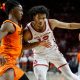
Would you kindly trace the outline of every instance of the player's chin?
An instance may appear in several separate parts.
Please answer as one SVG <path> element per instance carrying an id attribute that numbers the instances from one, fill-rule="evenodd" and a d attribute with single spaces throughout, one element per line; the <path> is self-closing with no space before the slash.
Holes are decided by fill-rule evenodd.
<path id="1" fill-rule="evenodd" d="M 17 19 L 21 20 L 22 18 L 22 16 L 21 16 Z"/>
<path id="2" fill-rule="evenodd" d="M 22 18 L 18 18 L 18 21 L 21 21 Z"/>

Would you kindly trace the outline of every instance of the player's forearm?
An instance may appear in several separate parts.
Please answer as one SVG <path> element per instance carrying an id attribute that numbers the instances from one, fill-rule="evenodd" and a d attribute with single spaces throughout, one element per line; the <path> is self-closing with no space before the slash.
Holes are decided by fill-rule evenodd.
<path id="1" fill-rule="evenodd" d="M 70 23 L 70 28 L 73 29 L 80 29 L 80 23 Z"/>
<path id="2" fill-rule="evenodd" d="M 30 49 L 35 48 L 33 47 L 39 46 L 40 42 L 36 42 L 32 43 L 25 43 L 25 45 L 23 45 L 23 50 Z"/>

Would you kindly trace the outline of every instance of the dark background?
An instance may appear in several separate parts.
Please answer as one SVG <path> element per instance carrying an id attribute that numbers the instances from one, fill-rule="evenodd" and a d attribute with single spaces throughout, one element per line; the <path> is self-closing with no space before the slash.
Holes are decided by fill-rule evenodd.
<path id="1" fill-rule="evenodd" d="M 23 21 L 22 19 L 24 25 L 28 20 L 29 22 L 28 18 L 27 13 L 30 8 L 37 5 L 44 5 L 49 9 L 50 13 L 50 18 L 55 18 L 62 21 L 71 22 L 80 22 L 80 0 L 16 0 L 22 4 L 24 11 Z M 3 19 L 5 19 L 5 15 L 3 14 L 5 14 L 1 9 L 0 11 L 0 20 Z M 1 4 L 7 0 L 0 0 L 0 2 Z"/>

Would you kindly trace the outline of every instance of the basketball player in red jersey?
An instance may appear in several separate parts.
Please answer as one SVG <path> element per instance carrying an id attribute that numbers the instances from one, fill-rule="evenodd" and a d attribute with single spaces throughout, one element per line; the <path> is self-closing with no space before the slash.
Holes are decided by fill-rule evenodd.
<path id="1" fill-rule="evenodd" d="M 72 73 L 67 62 L 63 56 L 63 55 L 59 50 L 54 37 L 52 29 L 53 31 L 55 27 L 67 29 L 76 29 L 80 28 L 80 23 L 67 23 L 59 21 L 55 19 L 48 19 L 48 15 L 49 15 L 48 9 L 44 6 L 34 6 L 36 7 L 32 7 L 29 11 L 30 18 L 32 21 L 28 23 L 23 33 L 23 37 L 24 39 L 27 43 L 23 45 L 27 47 L 24 49 L 30 49 L 32 48 L 34 55 L 33 67 L 35 75 L 37 79 L 38 80 L 46 80 L 46 76 L 49 64 L 50 61 L 52 63 L 60 70 L 67 80 L 80 80 L 76 75 Z"/>
<path id="2" fill-rule="evenodd" d="M 78 73 L 77 73 L 80 78 L 80 49 L 77 54 L 77 58 L 78 66 Z M 79 42 L 80 40 L 80 32 L 79 34 Z M 79 45 L 80 45 L 80 44 L 79 43 Z"/>

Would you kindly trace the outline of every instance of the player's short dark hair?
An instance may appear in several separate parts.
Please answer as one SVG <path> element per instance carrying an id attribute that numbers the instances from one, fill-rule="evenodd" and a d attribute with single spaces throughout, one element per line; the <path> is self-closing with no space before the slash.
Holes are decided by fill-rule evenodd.
<path id="1" fill-rule="evenodd" d="M 21 4 L 15 0 L 7 0 L 5 3 L 5 10 L 8 15 L 10 11 L 15 7 Z"/>
<path id="2" fill-rule="evenodd" d="M 39 13 L 44 14 L 46 14 L 47 18 L 49 17 L 49 11 L 45 6 L 41 5 L 39 6 L 35 6 L 30 9 L 28 13 L 28 14 L 31 20 L 32 19 L 34 18 L 32 17 Z"/>

